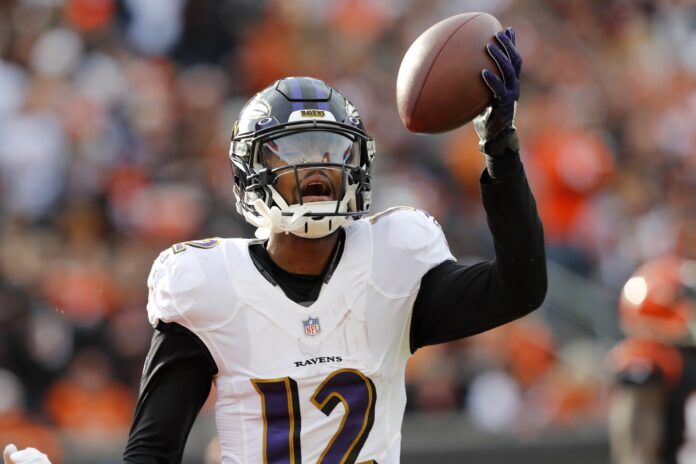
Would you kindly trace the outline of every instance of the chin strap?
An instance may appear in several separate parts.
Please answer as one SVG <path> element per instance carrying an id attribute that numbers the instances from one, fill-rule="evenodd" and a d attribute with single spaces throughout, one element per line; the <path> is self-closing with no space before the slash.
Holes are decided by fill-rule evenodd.
<path id="1" fill-rule="evenodd" d="M 335 200 L 288 205 L 283 197 L 271 187 L 273 206 L 269 206 L 260 198 L 255 199 L 252 204 L 256 214 L 247 210 L 244 215 L 247 222 L 257 227 L 255 236 L 260 239 L 267 239 L 272 233 L 290 233 L 305 238 L 319 238 L 328 235 L 347 223 L 350 219 L 345 216 L 334 216 L 337 204 Z M 348 211 L 350 198 L 354 197 L 356 186 L 347 186 L 345 194 L 340 201 L 339 210 L 343 212 Z M 306 216 L 307 213 L 314 213 L 313 217 Z M 292 213 L 291 217 L 282 213 Z M 326 216 L 316 217 L 321 214 L 326 214 Z"/>
<path id="2" fill-rule="evenodd" d="M 258 215 L 258 216 L 248 212 L 244 213 L 248 222 L 257 227 L 255 234 L 256 237 L 260 239 L 267 239 L 272 232 L 279 232 L 277 224 L 280 224 L 281 213 L 279 208 L 275 206 L 270 209 L 262 199 L 257 199 L 252 203 Z"/>
<path id="3" fill-rule="evenodd" d="M 305 214 L 310 210 L 307 205 L 299 205 L 294 208 L 294 212 L 290 219 L 286 219 L 282 216 L 280 208 L 277 206 L 269 207 L 262 199 L 256 199 L 253 204 L 260 217 L 249 214 L 249 219 L 251 223 L 258 227 L 254 235 L 260 239 L 265 239 L 269 237 L 271 233 L 277 233 L 281 232 L 290 233 L 303 225 L 305 218 Z"/>

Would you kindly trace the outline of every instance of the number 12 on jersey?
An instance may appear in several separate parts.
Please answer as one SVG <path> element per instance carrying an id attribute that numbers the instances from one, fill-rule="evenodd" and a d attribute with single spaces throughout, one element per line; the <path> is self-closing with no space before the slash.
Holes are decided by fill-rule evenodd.
<path id="1" fill-rule="evenodd" d="M 345 411 L 340 426 L 322 452 L 317 464 L 334 464 L 355 463 L 373 425 L 376 399 L 376 390 L 372 381 L 359 371 L 352 369 L 343 369 L 332 372 L 318 387 L 309 401 L 328 417 L 338 404 L 342 403 Z M 302 464 L 300 439 L 301 423 L 297 382 L 289 377 L 275 379 L 252 379 L 252 384 L 261 397 L 264 428 L 264 464 Z M 377 464 L 375 460 L 363 464 Z"/>

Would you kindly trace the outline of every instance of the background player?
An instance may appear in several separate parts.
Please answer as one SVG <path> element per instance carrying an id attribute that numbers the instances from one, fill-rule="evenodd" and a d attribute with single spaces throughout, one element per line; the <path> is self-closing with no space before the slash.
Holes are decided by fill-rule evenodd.
<path id="1" fill-rule="evenodd" d="M 610 356 L 616 379 L 610 411 L 610 433 L 613 459 L 618 464 L 670 464 L 695 462 L 696 456 L 696 350 L 692 332 L 696 314 L 696 262 L 672 256 L 667 256 L 650 261 L 641 266 L 626 283 L 622 291 L 620 311 L 624 330 L 629 338 L 615 347 Z"/>

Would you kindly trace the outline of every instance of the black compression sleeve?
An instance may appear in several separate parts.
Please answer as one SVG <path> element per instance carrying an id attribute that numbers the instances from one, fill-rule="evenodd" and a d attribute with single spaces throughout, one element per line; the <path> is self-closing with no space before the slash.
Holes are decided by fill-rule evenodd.
<path id="1" fill-rule="evenodd" d="M 449 341 L 479 333 L 523 316 L 540 306 L 545 296 L 547 284 L 546 267 L 542 225 L 518 155 L 514 154 L 504 160 L 497 161 L 498 174 L 495 181 L 486 170 L 481 177 L 481 189 L 489 226 L 494 239 L 495 261 L 466 266 L 449 261 L 440 264 L 424 275 L 414 306 L 410 334 L 411 352 L 420 347 Z"/>
<path id="2" fill-rule="evenodd" d="M 168 464 L 181 462 L 186 440 L 196 417 L 209 394 L 213 377 L 217 372 L 217 368 L 208 350 L 198 337 L 180 325 L 160 323 L 153 336 L 150 351 L 147 357 L 141 383 L 140 395 L 136 407 L 134 418 L 124 456 L 124 462 L 131 464 Z"/>

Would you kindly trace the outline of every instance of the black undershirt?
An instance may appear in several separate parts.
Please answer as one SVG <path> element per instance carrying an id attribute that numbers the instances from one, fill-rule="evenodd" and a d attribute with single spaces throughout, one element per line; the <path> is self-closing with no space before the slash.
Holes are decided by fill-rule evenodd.
<path id="1" fill-rule="evenodd" d="M 495 247 L 495 260 L 471 265 L 463 265 L 447 260 L 424 274 L 413 309 L 410 336 L 411 352 L 421 347 L 453 340 L 479 333 L 521 317 L 538 307 L 544 299 L 547 284 L 542 225 L 518 155 L 514 152 L 489 163 L 481 178 L 482 197 Z M 129 439 L 124 456 L 124 462 L 141 464 L 160 463 L 179 463 L 190 428 L 209 393 L 217 368 L 207 349 L 195 335 L 177 324 L 161 324 L 155 332 L 143 374 L 141 390 Z M 289 298 L 299 303 L 315 300 L 323 281 L 329 277 L 342 252 L 344 238 L 342 234 L 333 255 L 335 259 L 321 276 L 291 275 L 273 262 L 262 244 L 252 244 L 249 249 L 253 259 L 267 279 L 276 282 Z"/>
<path id="2" fill-rule="evenodd" d="M 319 275 L 312 275 L 296 274 L 285 271 L 272 260 L 265 247 L 266 242 L 260 242 L 252 243 L 249 247 L 250 256 L 255 265 L 268 281 L 274 285 L 279 285 L 287 297 L 297 303 L 308 306 L 317 299 L 323 284 L 329 280 L 342 255 L 345 241 L 345 232 L 342 228 L 335 232 L 339 236 L 330 256 L 326 269 Z"/>
<path id="3" fill-rule="evenodd" d="M 213 376 L 217 374 L 217 368 L 210 353 L 197 336 L 178 324 L 168 324 L 160 323 L 154 333 L 149 353 L 146 359 L 141 382 L 140 392 L 128 441 L 124 456 L 124 462 L 142 464 L 158 464 L 181 463 L 186 440 L 194 421 L 210 392 Z"/>

